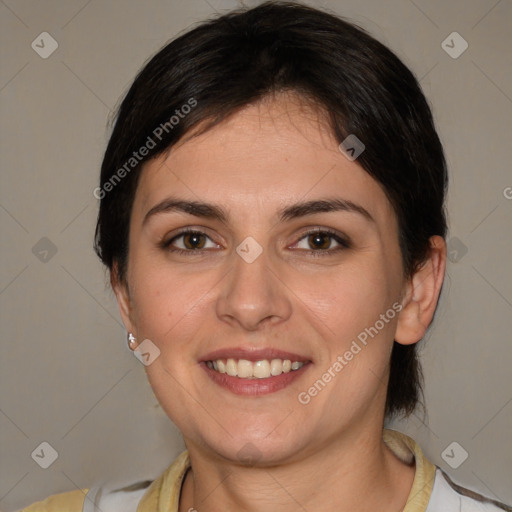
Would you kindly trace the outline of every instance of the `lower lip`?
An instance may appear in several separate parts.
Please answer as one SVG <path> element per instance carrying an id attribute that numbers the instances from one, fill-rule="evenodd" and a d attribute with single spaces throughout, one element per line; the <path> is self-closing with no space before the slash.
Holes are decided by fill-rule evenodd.
<path id="1" fill-rule="evenodd" d="M 220 373 L 209 368 L 204 361 L 200 364 L 210 378 L 219 385 L 238 395 L 253 396 L 265 395 L 276 392 L 286 387 L 303 374 L 309 367 L 311 363 L 306 363 L 299 369 L 262 379 L 254 378 L 249 379 L 230 376 L 225 373 Z"/>

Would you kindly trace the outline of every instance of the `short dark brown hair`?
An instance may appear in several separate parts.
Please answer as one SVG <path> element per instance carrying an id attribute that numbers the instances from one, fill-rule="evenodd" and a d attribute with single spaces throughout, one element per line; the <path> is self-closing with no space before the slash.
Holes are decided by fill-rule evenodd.
<path id="1" fill-rule="evenodd" d="M 409 278 L 429 255 L 431 235 L 447 236 L 444 204 L 448 178 L 443 149 L 435 128 L 430 108 L 415 77 L 394 53 L 362 29 L 338 16 L 297 3 L 271 1 L 254 8 L 236 10 L 204 22 L 168 43 L 142 68 L 118 109 L 112 134 L 103 159 L 98 195 L 100 204 L 95 236 L 95 251 L 110 271 L 116 266 L 117 278 L 124 283 L 126 275 L 130 215 L 141 170 L 145 162 L 167 150 L 200 123 L 204 125 L 201 133 L 223 121 L 248 105 L 253 104 L 276 92 L 293 91 L 314 104 L 327 115 L 334 135 L 340 143 L 351 133 L 365 144 L 365 150 L 358 158 L 358 162 L 383 188 L 397 216 L 404 271 Z M 422 378 L 415 344 L 405 346 L 395 342 L 392 351 L 385 413 L 388 418 L 399 413 L 410 414 L 421 400 Z M 143 155 L 137 153 L 142 146 L 149 150 Z"/>

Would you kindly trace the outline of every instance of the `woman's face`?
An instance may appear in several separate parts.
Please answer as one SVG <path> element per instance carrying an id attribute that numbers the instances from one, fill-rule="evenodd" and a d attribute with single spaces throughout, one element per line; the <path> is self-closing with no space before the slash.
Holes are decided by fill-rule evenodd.
<path id="1" fill-rule="evenodd" d="M 145 369 L 155 394 L 171 420 L 181 429 L 188 446 L 232 460 L 288 461 L 319 451 L 345 435 L 367 427 L 380 429 L 385 400 L 389 360 L 398 316 L 397 306 L 405 286 L 396 217 L 382 187 L 356 163 L 346 158 L 320 116 L 293 97 L 282 95 L 246 109 L 202 135 L 174 146 L 169 154 L 147 163 L 140 179 L 131 217 L 125 322 L 140 342 L 148 338 L 161 352 Z M 210 205 L 192 209 L 171 207 L 171 200 Z M 299 205 L 314 202 L 338 202 L 338 207 L 324 212 L 326 203 L 304 207 Z M 229 375 L 221 370 L 253 376 L 244 377 Z M 217 370 L 209 367 L 212 360 L 218 361 Z M 181 235 L 185 228 L 199 233 Z M 252 364 L 238 360 L 267 361 Z"/>

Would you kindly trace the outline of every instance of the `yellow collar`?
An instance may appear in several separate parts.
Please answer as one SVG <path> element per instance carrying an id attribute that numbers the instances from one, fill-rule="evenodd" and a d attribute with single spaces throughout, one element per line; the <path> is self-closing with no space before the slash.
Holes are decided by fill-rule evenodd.
<path id="1" fill-rule="evenodd" d="M 383 429 L 383 439 L 387 446 L 402 460 L 409 462 L 415 461 L 416 468 L 414 481 L 403 512 L 424 512 L 428 505 L 434 482 L 436 467 L 425 458 L 419 445 L 409 436 L 393 430 Z M 190 460 L 187 451 L 183 451 L 160 477 L 155 480 L 149 487 L 138 505 L 137 512 L 178 512 L 181 487 L 185 475 L 190 466 Z"/>

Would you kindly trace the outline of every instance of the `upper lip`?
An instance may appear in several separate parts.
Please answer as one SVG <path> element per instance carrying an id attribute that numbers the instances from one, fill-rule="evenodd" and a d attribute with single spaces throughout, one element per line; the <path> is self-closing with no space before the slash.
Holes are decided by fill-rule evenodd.
<path id="1" fill-rule="evenodd" d="M 231 358 L 236 359 L 244 359 L 254 362 L 262 360 L 267 360 L 278 359 L 296 361 L 305 363 L 310 361 L 310 359 L 304 356 L 294 353 L 272 348 L 262 348 L 258 349 L 254 348 L 233 347 L 229 348 L 218 349 L 207 354 L 201 358 L 201 361 L 214 361 L 220 359 L 227 359 Z"/>

